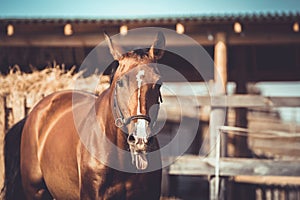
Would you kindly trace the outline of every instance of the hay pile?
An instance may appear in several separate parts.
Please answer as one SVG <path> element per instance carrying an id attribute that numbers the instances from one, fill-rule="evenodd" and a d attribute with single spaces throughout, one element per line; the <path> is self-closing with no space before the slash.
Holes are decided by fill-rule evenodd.
<path id="1" fill-rule="evenodd" d="M 98 84 L 100 80 L 100 76 L 95 74 L 86 78 L 82 77 L 82 73 L 75 73 L 75 67 L 68 71 L 58 65 L 52 67 L 48 67 L 41 71 L 35 70 L 31 73 L 26 73 L 22 72 L 17 66 L 11 69 L 9 74 L 4 76 L 0 74 L 0 96 L 4 96 L 14 94 L 19 94 L 21 93 L 27 96 L 44 96 L 54 92 L 62 90 L 75 89 L 82 90 L 94 93 L 96 89 L 101 90 L 105 89 L 107 85 L 103 86 L 103 83 L 100 87 Z M 102 91 L 96 91 L 98 93 Z"/>

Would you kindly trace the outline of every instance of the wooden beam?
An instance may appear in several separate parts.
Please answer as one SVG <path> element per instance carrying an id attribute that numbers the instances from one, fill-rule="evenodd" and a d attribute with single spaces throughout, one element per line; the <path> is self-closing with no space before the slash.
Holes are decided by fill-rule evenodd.
<path id="1" fill-rule="evenodd" d="M 260 45 L 273 44 L 271 45 L 278 44 L 293 44 L 300 43 L 300 39 L 299 35 L 294 33 L 291 31 L 292 32 L 282 33 L 267 33 L 261 32 L 252 34 L 250 33 L 243 35 L 236 35 L 238 34 L 231 35 L 228 39 L 228 43 L 231 45 Z"/>
<path id="2" fill-rule="evenodd" d="M 97 46 L 100 42 L 104 40 L 103 36 L 101 31 L 97 32 L 91 33 L 81 33 L 76 34 L 76 32 L 71 36 L 65 36 L 62 34 L 46 34 L 48 33 L 38 34 L 14 35 L 10 37 L 4 35 L 0 37 L 0 42 L 1 46 L 40 46 L 65 47 L 88 46 L 93 47 Z M 227 33 L 227 45 L 240 45 L 273 44 L 300 44 L 300 39 L 299 35 L 291 32 L 292 33 L 275 33 L 271 34 L 267 33 L 260 33 L 241 35 L 231 33 Z M 207 33 L 191 33 L 186 35 L 191 37 L 201 45 L 214 45 L 216 40 L 209 38 Z M 189 45 L 182 41 L 176 40 L 173 38 L 168 38 L 168 46 L 184 46 Z M 137 45 L 141 45 L 144 40 L 136 40 Z M 114 34 L 118 34 L 117 32 Z"/>
<path id="3" fill-rule="evenodd" d="M 98 34 L 90 34 L 80 35 L 64 36 L 63 34 L 59 35 L 28 35 L 24 36 L 20 35 L 20 36 L 16 35 L 11 37 L 2 37 L 0 38 L 0 42 L 1 46 L 37 46 L 58 47 L 71 47 L 92 46 L 97 46 L 100 42 L 104 41 L 104 36 L 100 33 Z"/>
<path id="4" fill-rule="evenodd" d="M 242 175 L 255 176 L 300 176 L 300 160 L 272 160 L 258 159 L 236 158 L 219 158 L 219 172 L 221 176 L 238 176 Z M 169 174 L 174 175 L 189 175 L 210 176 L 214 176 L 215 170 L 216 161 L 214 158 L 194 156 L 182 156 L 175 161 L 169 168 Z"/>
<path id="5" fill-rule="evenodd" d="M 180 96 L 163 95 L 164 102 L 162 106 L 170 105 L 179 98 L 184 105 L 195 106 L 202 106 L 225 107 L 262 107 L 300 107 L 300 97 L 273 97 L 254 95 L 237 95 L 227 96 L 223 95 L 217 96 L 197 96 L 197 102 L 194 101 L 192 97 Z"/>
<path id="6" fill-rule="evenodd" d="M 296 177 L 280 176 L 237 176 L 232 179 L 236 182 L 245 183 L 257 184 L 266 185 L 289 185 L 287 184 L 294 185 L 300 185 L 300 177 Z"/>

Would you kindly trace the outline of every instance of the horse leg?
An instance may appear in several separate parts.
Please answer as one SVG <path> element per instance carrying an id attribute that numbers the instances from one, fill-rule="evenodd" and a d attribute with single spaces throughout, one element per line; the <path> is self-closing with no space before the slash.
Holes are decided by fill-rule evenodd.
<path id="1" fill-rule="evenodd" d="M 36 168 L 32 165 L 34 156 L 33 151 L 28 150 L 31 148 L 21 149 L 21 138 L 23 134 L 23 130 L 26 119 L 25 118 L 19 122 L 12 127 L 7 133 L 5 137 L 5 146 L 4 150 L 5 162 L 5 183 L 3 191 L 4 191 L 4 200 L 11 200 L 32 199 L 45 200 L 52 199 L 51 195 L 46 188 L 42 178 L 40 169 Z M 26 160 L 23 159 L 24 151 Z"/>
<path id="2" fill-rule="evenodd" d="M 53 200 L 53 198 L 47 188 L 43 180 L 39 180 L 38 182 L 31 183 L 24 185 L 24 189 L 26 196 L 27 199 L 37 200 Z"/>
<path id="3" fill-rule="evenodd" d="M 35 200 L 48 200 L 53 199 L 50 194 L 48 190 L 44 181 L 42 172 L 40 166 L 40 162 L 38 158 L 37 146 L 36 137 L 33 137 L 33 135 L 38 135 L 27 126 L 25 126 L 22 134 L 22 138 L 20 155 L 20 170 L 22 179 L 22 183 L 26 199 Z M 33 119 L 28 118 L 29 122 Z"/>
<path id="4" fill-rule="evenodd" d="M 126 191 L 125 187 L 123 183 L 116 184 L 110 185 L 111 181 L 107 182 L 107 178 L 106 175 L 111 173 L 104 172 L 102 173 L 97 173 L 92 169 L 88 170 L 86 170 L 82 177 L 82 181 L 80 195 L 80 199 L 83 200 L 101 200 L 105 199 L 116 200 L 125 199 L 126 197 Z"/>
<path id="5" fill-rule="evenodd" d="M 81 182 L 80 199 L 83 200 L 105 200 L 103 199 L 115 200 L 126 199 L 126 191 L 125 184 L 122 182 L 117 183 L 113 183 L 113 180 L 114 172 L 110 169 L 100 163 L 99 163 L 95 165 L 88 165 L 90 166 L 85 165 L 84 168 L 81 168 Z M 92 163 L 99 162 L 95 160 L 90 163 Z M 100 168 L 96 168 L 99 166 L 104 166 Z M 93 159 L 95 158 L 90 158 Z"/>
<path id="6" fill-rule="evenodd" d="M 41 174 L 42 173 L 38 173 L 40 169 L 37 169 L 37 167 L 31 166 L 30 167 L 30 171 L 25 167 L 22 168 L 22 180 L 25 194 L 27 199 L 38 200 L 52 200 L 53 198 L 48 190 L 46 185 Z"/>
<path id="7" fill-rule="evenodd" d="M 111 181 L 108 176 L 109 176 L 108 168 L 90 154 L 83 144 L 79 144 L 78 149 L 78 158 L 77 156 L 80 179 L 80 199 L 83 200 L 94 200 L 111 199 L 109 198 L 105 198 L 103 193 L 106 191 L 102 191 L 109 186 Z"/>
<path id="8" fill-rule="evenodd" d="M 83 200 L 92 200 L 100 199 L 99 196 L 99 187 L 100 177 L 96 175 L 95 171 L 91 165 L 90 159 L 92 159 L 89 154 L 85 148 L 82 144 L 79 144 L 77 148 L 78 154 L 77 152 L 78 169 L 80 177 L 79 176 L 80 184 L 80 199 Z M 96 162 L 94 166 L 95 168 L 96 166 Z"/>
<path id="9" fill-rule="evenodd" d="M 98 185 L 99 181 L 99 177 L 95 176 L 95 174 L 91 171 L 88 170 L 88 171 L 83 172 L 81 179 L 81 186 L 80 195 L 80 199 L 85 200 L 100 199 L 99 194 L 99 190 Z"/>

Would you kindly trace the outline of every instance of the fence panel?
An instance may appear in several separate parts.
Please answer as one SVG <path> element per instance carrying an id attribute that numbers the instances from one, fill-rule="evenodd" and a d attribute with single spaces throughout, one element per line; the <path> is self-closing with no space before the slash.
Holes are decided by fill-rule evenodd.
<path id="1" fill-rule="evenodd" d="M 0 151 L 1 155 L 0 158 L 0 187 L 2 187 L 4 174 L 3 143 L 5 132 L 14 124 L 26 116 L 28 112 L 43 96 L 43 95 L 27 97 L 23 94 L 6 95 L 6 97 L 0 96 Z M 206 105 L 210 106 L 233 107 L 255 107 L 260 106 L 264 107 L 268 106 L 275 107 L 287 106 L 292 107 L 300 107 L 300 97 L 290 97 L 286 98 L 282 97 L 266 97 L 250 95 L 235 95 L 231 96 L 223 96 L 211 98 L 207 96 L 198 96 L 198 101 L 195 107 Z M 283 199 L 288 196 L 292 199 L 299 197 L 300 193 L 298 189 L 294 192 L 289 190 L 285 193 L 280 190 L 282 188 L 272 189 L 269 193 L 269 189 L 262 188 L 257 190 L 257 196 L 263 199 L 267 196 L 271 196 L 274 199 Z M 176 162 L 175 162 L 170 171 L 174 173 L 176 168 L 178 174 L 182 174 L 187 173 L 191 164 L 193 165 L 197 164 L 197 166 L 193 166 L 190 170 L 191 173 L 198 173 L 199 167 L 201 163 L 197 163 L 199 159 L 195 161 L 187 162 L 186 160 L 177 168 L 180 161 L 187 158 L 183 157 Z M 280 169 L 289 167 L 294 174 L 289 175 L 299 176 L 299 171 L 296 167 L 300 162 L 293 165 L 290 163 L 283 163 L 284 161 L 277 161 L 285 165 L 276 169 Z M 206 160 L 206 163 L 202 163 L 206 168 L 201 168 L 202 170 L 208 168 L 208 173 L 206 170 L 205 174 L 214 174 L 214 166 Z M 166 109 L 170 109 L 169 105 L 174 101 L 175 97 L 169 96 L 164 96 L 165 103 L 163 105 Z M 273 166 L 271 162 L 267 166 L 263 166 L 264 162 L 260 160 L 256 164 L 256 166 L 262 166 L 262 169 L 269 169 L 269 166 Z M 237 162 L 230 164 L 235 167 L 238 161 L 239 164 L 241 160 L 228 159 L 224 161 L 235 161 Z M 255 160 L 249 160 L 249 163 L 245 166 L 252 167 Z M 187 96 L 185 102 L 189 104 L 192 103 Z M 238 169 L 233 171 L 238 172 Z M 245 165 L 245 162 L 241 163 Z"/>

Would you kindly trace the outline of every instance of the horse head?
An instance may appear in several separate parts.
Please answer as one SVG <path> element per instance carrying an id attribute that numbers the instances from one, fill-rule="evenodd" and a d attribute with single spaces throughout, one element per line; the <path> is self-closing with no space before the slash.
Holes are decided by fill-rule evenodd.
<path id="1" fill-rule="evenodd" d="M 150 48 L 144 49 L 140 49 L 124 53 L 122 53 L 122 48 L 114 43 L 109 36 L 105 34 L 105 37 L 112 55 L 117 63 L 112 69 L 111 81 L 112 97 L 112 105 L 115 118 L 115 125 L 123 131 L 127 136 L 127 141 L 132 157 L 132 161 L 136 168 L 142 170 L 147 168 L 148 164 L 147 155 L 155 145 L 158 147 L 157 141 L 153 141 L 154 135 L 152 129 L 157 118 L 161 97 L 160 88 L 162 84 L 161 78 L 157 66 L 157 60 L 163 56 L 165 44 L 165 38 L 163 33 L 159 32 L 154 42 Z"/>

